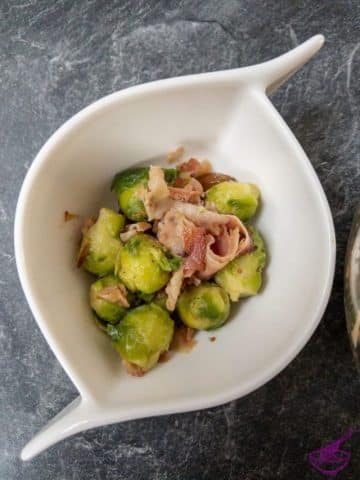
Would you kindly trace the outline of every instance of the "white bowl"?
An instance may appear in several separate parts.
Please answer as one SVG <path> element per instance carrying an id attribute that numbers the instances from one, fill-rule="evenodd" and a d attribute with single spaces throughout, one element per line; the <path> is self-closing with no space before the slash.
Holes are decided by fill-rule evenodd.
<path id="1" fill-rule="evenodd" d="M 108 96 L 87 107 L 67 122 L 49 139 L 34 161 L 23 184 L 17 207 L 15 226 L 15 248 L 17 265 L 22 286 L 35 318 L 51 348 L 80 393 L 80 397 L 41 431 L 23 450 L 22 458 L 27 460 L 55 442 L 87 428 L 136 418 L 211 407 L 245 395 L 267 382 L 290 362 L 307 342 L 321 318 L 328 300 L 334 272 L 335 242 L 333 223 L 325 195 L 306 155 L 266 95 L 304 64 L 322 45 L 323 37 L 318 35 L 285 55 L 260 65 L 234 70 L 169 79 L 135 87 Z M 88 303 L 89 276 L 75 267 L 80 225 L 79 221 L 63 222 L 64 210 L 87 215 L 95 213 L 101 205 L 112 205 L 108 187 L 115 172 L 140 162 L 158 162 L 165 158 L 166 151 L 183 144 L 188 155 L 209 158 L 217 170 L 257 184 L 261 188 L 263 203 L 256 223 L 266 239 L 270 260 L 266 273 L 266 285 L 260 295 L 242 302 L 230 321 L 216 333 L 216 342 L 210 342 L 208 333 L 199 333 L 197 347 L 189 354 L 176 354 L 170 362 L 159 365 L 141 379 L 133 378 L 124 372 L 118 357 L 107 338 L 96 328 Z"/>

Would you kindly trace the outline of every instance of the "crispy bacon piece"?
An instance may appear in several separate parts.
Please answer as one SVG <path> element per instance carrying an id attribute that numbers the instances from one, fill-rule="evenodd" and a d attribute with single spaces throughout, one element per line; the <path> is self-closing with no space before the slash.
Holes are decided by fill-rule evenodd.
<path id="1" fill-rule="evenodd" d="M 181 213 L 173 209 L 167 212 L 162 220 L 158 225 L 157 234 L 158 240 L 174 254 L 177 255 L 185 256 L 184 267 L 183 274 L 184 278 L 188 278 L 196 272 L 204 269 L 205 265 L 206 245 L 206 231 L 203 227 L 198 227 Z"/>
<path id="2" fill-rule="evenodd" d="M 200 272 L 205 269 L 206 257 L 206 230 L 202 228 L 196 227 L 192 231 L 191 236 L 186 240 L 185 245 L 185 251 L 187 255 L 186 259 L 184 263 L 184 277 L 187 278 L 191 277 L 195 272 Z"/>
<path id="3" fill-rule="evenodd" d="M 120 233 L 120 239 L 124 242 L 128 241 L 129 239 L 137 233 L 141 233 L 146 231 L 152 228 L 151 224 L 147 222 L 140 222 L 132 224 L 131 224 L 127 226 L 125 231 L 122 233 Z"/>
<path id="4" fill-rule="evenodd" d="M 180 212 L 188 219 L 198 226 L 204 228 L 215 236 L 221 234 L 224 226 L 231 228 L 245 228 L 240 220 L 236 216 L 232 215 L 222 214 L 212 211 L 201 206 L 180 202 L 175 202 L 173 206 L 175 210 Z"/>
<path id="5" fill-rule="evenodd" d="M 191 177 L 187 179 L 181 179 L 181 177 L 177 177 L 177 182 L 175 182 L 176 186 L 169 187 L 169 194 L 171 199 L 192 203 L 200 203 L 203 192 L 202 186 L 195 178 Z"/>
<path id="6" fill-rule="evenodd" d="M 237 252 L 239 243 L 239 229 L 235 228 L 231 230 L 224 229 L 223 234 L 216 237 L 208 234 L 206 240 L 205 268 L 199 272 L 199 277 L 202 279 L 207 279 L 223 268 L 226 265 L 237 256 Z"/>
<path id="7" fill-rule="evenodd" d="M 201 194 L 199 194 L 199 192 L 183 189 L 184 188 L 169 187 L 169 194 L 172 199 L 181 201 L 185 202 L 194 203 L 194 204 L 199 203 L 201 198 Z"/>
<path id="8" fill-rule="evenodd" d="M 90 248 L 90 243 L 86 241 L 82 241 L 80 250 L 79 251 L 77 259 L 77 267 L 80 268 L 83 264 L 89 252 Z"/>
<path id="9" fill-rule="evenodd" d="M 167 294 L 166 307 L 169 311 L 175 310 L 176 303 L 180 293 L 183 282 L 184 276 L 184 271 L 182 266 L 177 271 L 173 272 L 173 273 L 165 289 L 165 293 Z"/>
<path id="10" fill-rule="evenodd" d="M 157 237 L 159 241 L 175 255 L 185 256 L 185 244 L 187 236 L 195 226 L 180 212 L 173 209 L 170 209 L 164 216 L 157 226 Z"/>
<path id="11" fill-rule="evenodd" d="M 208 173 L 212 171 L 212 167 L 209 161 L 207 160 L 200 161 L 194 158 L 190 158 L 189 160 L 178 165 L 177 168 L 181 173 L 185 173 L 191 176 L 197 177 Z"/>
<path id="12" fill-rule="evenodd" d="M 64 213 L 64 221 L 67 222 L 72 220 L 73 219 L 77 218 L 80 215 L 72 213 L 66 210 Z"/>
<path id="13" fill-rule="evenodd" d="M 147 187 L 141 194 L 149 221 L 163 218 L 162 217 L 171 207 L 173 200 L 170 199 L 168 186 L 165 180 L 163 169 L 158 166 L 151 166 L 149 170 L 149 179 Z"/>
<path id="14" fill-rule="evenodd" d="M 211 211 L 203 207 L 177 201 L 173 203 L 175 208 L 170 209 L 159 223 L 157 233 L 159 241 L 170 250 L 173 254 L 180 255 L 185 257 L 183 273 L 185 278 L 191 277 L 194 273 L 198 272 L 200 278 L 207 279 L 221 269 L 238 255 L 243 254 L 251 250 L 252 246 L 251 238 L 246 228 L 238 218 L 232 215 L 226 215 Z"/>
<path id="15" fill-rule="evenodd" d="M 248 231 L 245 226 L 238 218 L 233 215 L 226 215 L 211 211 L 203 207 L 179 202 L 175 202 L 174 209 L 181 213 L 194 224 L 199 227 L 205 229 L 207 233 L 206 238 L 205 257 L 205 267 L 198 270 L 200 278 L 205 279 L 209 278 L 237 256 L 245 253 L 251 250 L 252 246 L 252 241 Z M 184 268 L 186 272 L 187 265 L 185 262 Z"/>
<path id="16" fill-rule="evenodd" d="M 164 363 L 168 362 L 171 358 L 171 355 L 169 351 L 166 351 L 162 353 L 159 358 L 158 363 Z"/>
<path id="17" fill-rule="evenodd" d="M 84 224 L 83 224 L 81 232 L 82 232 L 82 235 L 86 235 L 86 234 L 92 226 L 96 223 L 96 219 L 93 217 L 89 217 L 84 220 Z"/>
<path id="18" fill-rule="evenodd" d="M 115 303 L 125 308 L 129 308 L 130 305 L 127 299 L 127 291 L 123 285 L 119 284 L 120 285 L 113 285 L 103 288 L 97 295 L 98 298 L 113 303 Z"/>
<path id="19" fill-rule="evenodd" d="M 193 275 L 194 276 L 184 279 L 184 283 L 182 284 L 186 287 L 187 286 L 199 286 L 201 283 L 201 281 L 197 276 Z"/>
<path id="20" fill-rule="evenodd" d="M 89 252 L 90 248 L 90 243 L 88 239 L 84 238 L 91 227 L 96 223 L 96 218 L 95 220 L 93 217 L 89 217 L 85 219 L 81 232 L 82 232 L 83 237 L 77 259 L 77 267 L 80 268 L 83 264 Z"/>
<path id="21" fill-rule="evenodd" d="M 181 352 L 190 352 L 197 342 L 194 338 L 195 330 L 191 328 L 184 325 L 175 328 L 173 338 L 170 347 L 170 351 Z"/>
<path id="22" fill-rule="evenodd" d="M 167 162 L 170 164 L 174 163 L 179 160 L 184 153 L 185 150 L 183 146 L 178 146 L 177 148 L 167 153 Z"/>
<path id="23" fill-rule="evenodd" d="M 188 183 L 190 178 L 193 178 L 191 177 L 187 177 L 177 176 L 177 177 L 174 182 L 172 186 L 178 188 L 184 188 Z"/>
<path id="24" fill-rule="evenodd" d="M 122 362 L 127 372 L 133 376 L 140 377 L 141 377 L 147 372 L 137 365 L 134 364 L 123 359 Z"/>

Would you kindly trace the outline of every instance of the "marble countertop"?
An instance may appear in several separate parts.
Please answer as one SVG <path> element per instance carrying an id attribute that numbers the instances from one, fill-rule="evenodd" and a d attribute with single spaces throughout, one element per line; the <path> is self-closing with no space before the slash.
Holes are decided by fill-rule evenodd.
<path id="1" fill-rule="evenodd" d="M 94 0 L 2 0 L 0 4 L 0 238 L 0 405 L 0 480 L 90 480 L 94 479 L 121 480 L 158 480 L 315 479 L 320 477 L 308 464 L 307 453 L 340 436 L 350 427 L 360 429 L 360 382 L 353 365 L 346 332 L 343 305 L 343 273 L 344 253 L 352 216 L 360 191 L 360 82 L 360 3 L 356 1 L 286 0 L 275 2 L 256 0 L 149 0 L 108 1 Z M 272 99 L 307 152 L 327 194 L 336 225 L 338 252 L 334 289 L 323 320 L 309 343 L 295 360 L 276 378 L 245 398 L 220 407 L 204 411 L 135 421 L 85 432 L 58 444 L 30 462 L 24 463 L 19 459 L 20 450 L 38 429 L 76 396 L 76 391 L 48 347 L 32 317 L 18 281 L 13 250 L 13 218 L 20 186 L 35 154 L 53 131 L 74 113 L 101 96 L 132 85 L 170 76 L 242 66 L 270 58 L 286 51 L 316 33 L 325 34 L 326 44 L 317 57 L 281 88 Z M 360 435 L 356 433 L 346 445 L 352 459 L 340 478 L 355 479 L 360 469 Z"/>

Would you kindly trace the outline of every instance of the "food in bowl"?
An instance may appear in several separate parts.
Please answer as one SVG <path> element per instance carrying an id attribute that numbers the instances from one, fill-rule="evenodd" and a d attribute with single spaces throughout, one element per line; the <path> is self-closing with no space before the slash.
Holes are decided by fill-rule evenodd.
<path id="1" fill-rule="evenodd" d="M 90 287 L 90 306 L 94 313 L 98 326 L 109 335 L 128 372 L 136 376 L 142 376 L 181 344 L 194 345 L 193 336 L 197 330 L 214 330 L 225 324 L 229 317 L 232 303 L 257 294 L 261 290 L 263 273 L 266 263 L 266 249 L 260 233 L 249 222 L 259 207 L 260 191 L 255 184 L 240 182 L 226 174 L 213 172 L 210 163 L 192 158 L 173 168 L 163 168 L 159 166 L 131 168 L 115 175 L 111 187 L 118 199 L 119 213 L 107 208 L 101 208 L 96 218 L 86 219 L 82 231 L 82 238 L 77 261 L 77 265 L 97 277 Z"/>

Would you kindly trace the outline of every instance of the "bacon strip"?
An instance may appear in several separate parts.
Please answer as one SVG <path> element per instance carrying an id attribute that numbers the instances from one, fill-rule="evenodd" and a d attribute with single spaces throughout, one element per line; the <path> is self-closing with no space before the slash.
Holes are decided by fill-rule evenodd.
<path id="1" fill-rule="evenodd" d="M 190 352 L 197 342 L 194 338 L 195 330 L 191 328 L 184 325 L 175 328 L 175 329 L 172 341 L 170 347 L 171 351 L 179 352 L 183 352 L 185 353 Z"/>
<path id="2" fill-rule="evenodd" d="M 178 183 L 174 186 L 169 188 L 170 198 L 181 201 L 185 202 L 194 203 L 200 203 L 203 192 L 202 185 L 194 178 L 190 177 L 190 179 L 181 179 L 180 177 Z"/>
<path id="3" fill-rule="evenodd" d="M 191 277 L 195 272 L 204 270 L 206 261 L 206 230 L 202 228 L 196 227 L 192 230 L 192 234 L 186 246 L 186 254 L 188 255 L 184 263 L 184 277 L 187 278 Z"/>
<path id="4" fill-rule="evenodd" d="M 130 375 L 138 377 L 141 377 L 147 372 L 139 366 L 128 361 L 124 359 L 122 361 L 123 365 L 126 370 Z"/>
<path id="5" fill-rule="evenodd" d="M 254 247 L 252 239 L 249 232 L 246 227 L 242 223 L 240 230 L 240 235 L 242 235 L 242 237 L 240 241 L 238 246 L 237 255 L 235 256 L 243 255 L 252 251 Z"/>
<path id="6" fill-rule="evenodd" d="M 172 274 L 171 278 L 166 287 L 165 292 L 167 294 L 166 307 L 169 311 L 173 311 L 175 308 L 178 297 L 179 297 L 184 277 L 184 272 L 183 267 L 181 267 Z"/>
<path id="7" fill-rule="evenodd" d="M 245 227 L 237 217 L 233 215 L 222 214 L 212 211 L 201 206 L 189 204 L 190 203 L 175 202 L 173 207 L 196 225 L 204 228 L 214 235 L 218 235 L 222 233 L 223 227 L 245 229 Z"/>
<path id="8" fill-rule="evenodd" d="M 126 290 L 124 286 L 120 284 L 116 285 L 112 285 L 104 288 L 97 294 L 97 298 L 111 302 L 117 304 L 122 307 L 127 308 L 131 307 L 127 299 L 127 294 Z"/>
<path id="9" fill-rule="evenodd" d="M 190 158 L 189 160 L 178 165 L 177 168 L 181 173 L 186 173 L 190 175 L 191 176 L 197 177 L 208 173 L 212 171 L 212 167 L 209 161 L 207 160 L 200 161 L 194 158 Z"/>
<path id="10" fill-rule="evenodd" d="M 195 191 L 191 191 L 180 188 L 173 187 L 169 187 L 169 194 L 172 199 L 196 204 L 200 202 L 200 198 L 201 198 L 199 193 Z"/>
<path id="11" fill-rule="evenodd" d="M 232 215 L 226 215 L 211 211 L 203 207 L 176 201 L 173 208 L 168 211 L 158 225 L 157 235 L 160 242 L 174 254 L 184 256 L 183 274 L 184 278 L 189 278 L 197 272 L 199 277 L 203 279 L 209 278 L 237 256 L 250 251 L 252 247 L 252 241 L 249 233 L 244 224 L 236 217 Z"/>
<path id="12" fill-rule="evenodd" d="M 159 241 L 175 255 L 185 256 L 186 240 L 191 235 L 192 229 L 196 227 L 192 222 L 187 219 L 182 213 L 177 211 L 174 209 L 170 209 L 164 216 L 157 226 L 157 237 Z"/>
<path id="13" fill-rule="evenodd" d="M 144 189 L 141 195 L 143 200 L 146 212 L 149 220 L 161 219 L 164 214 L 171 208 L 172 202 L 169 196 L 169 189 L 164 177 L 164 173 L 162 168 L 158 166 L 151 166 L 149 170 L 149 179 L 147 189 Z"/>
<path id="14" fill-rule="evenodd" d="M 209 234 L 207 237 L 206 253 L 205 258 L 205 268 L 199 272 L 199 277 L 202 279 L 207 279 L 209 278 L 224 267 L 237 256 L 237 253 L 239 241 L 239 229 L 236 228 L 229 231 L 225 228 L 221 236 L 215 237 Z"/>
<path id="15" fill-rule="evenodd" d="M 140 222 L 132 224 L 131 224 L 126 227 L 126 231 L 122 233 L 120 233 L 120 239 L 124 242 L 128 241 L 129 239 L 137 233 L 141 233 L 146 231 L 152 228 L 151 224 L 147 222 Z"/>
<path id="16" fill-rule="evenodd" d="M 90 242 L 86 235 L 92 226 L 96 223 L 96 219 L 92 218 L 94 217 L 89 217 L 85 219 L 85 220 L 81 230 L 83 236 L 80 248 L 77 259 L 77 267 L 79 268 L 83 265 L 90 250 Z"/>
<path id="17" fill-rule="evenodd" d="M 183 146 L 178 146 L 177 148 L 167 153 L 167 162 L 170 163 L 174 163 L 179 160 L 184 153 L 185 150 Z"/>

